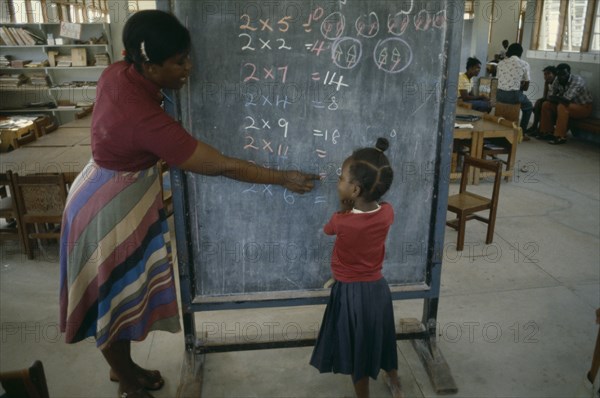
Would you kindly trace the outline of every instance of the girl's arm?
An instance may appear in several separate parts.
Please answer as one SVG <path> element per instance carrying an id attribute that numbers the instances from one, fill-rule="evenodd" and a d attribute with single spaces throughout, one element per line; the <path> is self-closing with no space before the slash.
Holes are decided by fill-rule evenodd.
<path id="1" fill-rule="evenodd" d="M 250 162 L 236 158 L 228 157 L 223 155 L 213 147 L 201 141 L 198 141 L 196 148 L 192 155 L 185 161 L 178 166 L 182 169 L 200 174 L 214 176 L 220 175 L 240 181 L 261 184 L 274 184 L 281 185 L 290 190 L 297 193 L 303 193 L 308 192 L 314 188 L 314 181 L 320 178 L 318 175 L 308 174 L 297 171 L 287 170 L 280 171 L 259 166 Z"/>

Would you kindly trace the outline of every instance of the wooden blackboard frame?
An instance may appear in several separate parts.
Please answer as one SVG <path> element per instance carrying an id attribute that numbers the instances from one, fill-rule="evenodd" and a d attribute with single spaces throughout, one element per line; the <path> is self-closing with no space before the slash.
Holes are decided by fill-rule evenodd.
<path id="1" fill-rule="evenodd" d="M 460 45 L 463 27 L 462 12 L 464 5 L 461 0 L 447 0 L 448 10 L 455 13 L 448 24 L 445 46 L 446 68 L 443 80 L 441 97 L 444 101 L 437 116 L 439 148 L 435 162 L 435 185 L 429 241 L 430 250 L 427 254 L 426 278 L 423 285 L 392 287 L 393 300 L 423 299 L 422 317 L 419 324 L 397 332 L 397 338 L 411 340 L 422 360 L 438 393 L 456 393 L 457 389 L 443 357 L 436 344 L 436 325 L 439 300 L 447 202 L 449 187 L 448 173 L 451 159 L 452 135 L 456 102 L 456 90 L 460 65 Z M 206 345 L 197 334 L 194 318 L 194 313 L 204 311 L 324 304 L 329 296 L 328 290 L 288 295 L 284 291 L 258 298 L 254 295 L 233 297 L 229 300 L 198 300 L 195 289 L 196 273 L 190 219 L 189 189 L 186 173 L 173 167 L 170 174 L 173 199 L 180 291 L 187 358 L 187 373 L 192 379 L 202 361 L 198 359 L 198 355 L 214 352 L 307 346 L 314 344 L 314 338 L 277 342 L 241 344 L 231 344 L 211 347 Z M 181 121 L 181 106 L 166 104 L 166 111 Z M 157 0 L 158 9 L 170 11 L 175 0 Z M 177 93 L 171 93 L 177 98 Z"/>

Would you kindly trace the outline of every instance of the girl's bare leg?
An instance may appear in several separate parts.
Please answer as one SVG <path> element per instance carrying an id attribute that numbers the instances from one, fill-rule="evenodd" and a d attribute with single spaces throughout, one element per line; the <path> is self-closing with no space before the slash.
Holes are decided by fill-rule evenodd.
<path id="1" fill-rule="evenodd" d="M 365 378 L 361 379 L 355 383 L 354 382 L 354 387 L 357 398 L 369 398 L 369 377 L 363 377 Z"/>

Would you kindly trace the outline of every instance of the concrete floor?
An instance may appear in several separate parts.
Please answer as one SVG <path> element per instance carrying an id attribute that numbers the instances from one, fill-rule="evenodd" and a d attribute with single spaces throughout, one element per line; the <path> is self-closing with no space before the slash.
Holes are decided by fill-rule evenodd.
<path id="1" fill-rule="evenodd" d="M 465 251 L 455 252 L 456 232 L 447 227 L 439 311 L 438 344 L 450 367 L 458 388 L 457 397 L 574 397 L 590 364 L 598 327 L 595 323 L 594 311 L 600 304 L 600 149 L 598 145 L 571 139 L 567 145 L 553 146 L 541 141 L 523 142 L 518 149 L 519 168 L 528 165 L 529 172 L 519 172 L 510 183 L 503 182 L 493 245 L 483 245 L 485 226 L 475 221 L 468 223 Z M 29 367 L 35 359 L 43 360 L 51 397 L 117 397 L 117 385 L 108 380 L 108 368 L 92 340 L 73 345 L 64 344 L 58 330 L 58 264 L 56 246 L 44 245 L 46 252 L 30 262 L 15 245 L 3 243 L 0 253 L 0 371 Z M 282 349 L 208 354 L 204 359 L 202 397 L 350 397 L 354 396 L 349 376 L 321 374 L 308 365 L 311 348 Z M 261 311 L 210 313 L 197 320 L 197 327 L 232 338 L 231 331 L 240 330 L 243 338 L 252 338 L 251 325 L 264 325 L 274 322 L 283 328 L 291 321 L 307 330 L 315 330 L 323 311 L 323 306 Z M 134 356 L 141 365 L 160 369 L 166 380 L 165 386 L 154 397 L 176 397 L 183 361 L 183 334 L 155 332 L 146 341 L 132 345 Z M 407 397 L 436 397 L 426 372 L 410 342 L 400 341 L 398 345 L 400 373 Z M 396 318 L 421 317 L 422 300 L 395 302 Z M 388 391 L 381 377 L 370 385 L 373 397 L 389 397 Z M 491 184 L 484 182 L 476 189 L 487 190 Z M 451 192 L 457 192 L 458 184 L 452 183 Z"/>

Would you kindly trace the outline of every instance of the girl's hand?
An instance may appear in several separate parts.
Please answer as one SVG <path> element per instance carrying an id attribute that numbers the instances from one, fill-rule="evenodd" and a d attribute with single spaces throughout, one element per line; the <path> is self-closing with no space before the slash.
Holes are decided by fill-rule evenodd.
<path id="1" fill-rule="evenodd" d="M 320 176 L 312 174 L 308 174 L 297 171 L 286 171 L 285 174 L 285 180 L 282 186 L 289 190 L 299 194 L 303 194 L 311 191 L 314 187 L 314 180 L 319 180 Z"/>
<path id="2" fill-rule="evenodd" d="M 350 199 L 341 199 L 340 202 L 341 212 L 346 213 L 344 212 L 348 212 L 352 210 L 354 206 L 354 200 Z"/>

